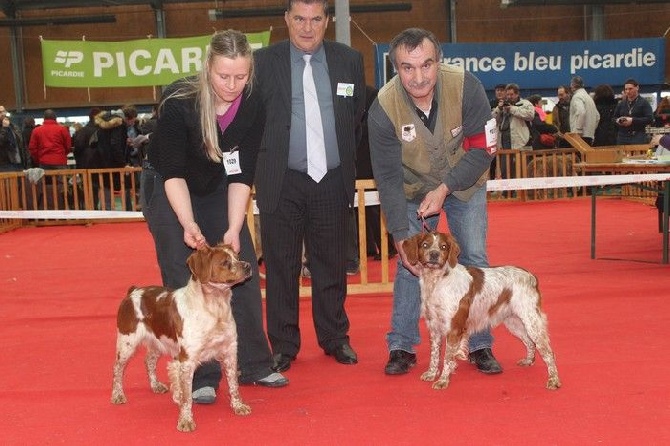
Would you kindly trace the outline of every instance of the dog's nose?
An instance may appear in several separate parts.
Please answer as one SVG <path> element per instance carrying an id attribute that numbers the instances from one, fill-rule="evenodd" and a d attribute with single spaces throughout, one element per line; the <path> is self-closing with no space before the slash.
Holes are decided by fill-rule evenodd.
<path id="1" fill-rule="evenodd" d="M 247 262 L 243 262 L 243 268 L 245 276 L 249 277 L 249 275 L 250 277 L 252 272 L 251 269 L 251 265 Z"/>
<path id="2" fill-rule="evenodd" d="M 438 251 L 430 251 L 429 254 L 429 260 L 432 262 L 434 262 L 438 261 L 440 254 Z"/>

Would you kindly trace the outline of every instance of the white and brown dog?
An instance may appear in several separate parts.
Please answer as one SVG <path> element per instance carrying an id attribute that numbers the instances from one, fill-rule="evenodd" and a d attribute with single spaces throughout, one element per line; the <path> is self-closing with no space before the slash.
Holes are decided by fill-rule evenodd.
<path id="1" fill-rule="evenodd" d="M 251 274 L 250 263 L 239 260 L 233 249 L 228 245 L 219 244 L 215 247 L 207 246 L 191 254 L 187 261 L 192 274 L 188 284 L 184 287 L 173 291 L 163 287 L 155 286 L 141 288 L 131 287 L 119 307 L 117 318 L 116 360 L 113 368 L 112 403 L 121 404 L 127 401 L 123 388 L 123 375 L 126 364 L 141 343 L 148 347 L 145 361 L 151 388 L 154 393 L 165 393 L 169 389 L 156 377 L 156 364 L 161 354 L 168 354 L 173 358 L 168 365 L 168 373 L 174 401 L 179 407 L 178 431 L 191 432 L 196 428 L 192 413 L 192 382 L 194 371 L 199 364 L 214 359 L 218 360 L 224 369 L 228 384 L 231 406 L 236 415 L 248 415 L 252 409 L 241 400 L 238 389 L 237 348 L 237 331 L 231 308 L 232 286 L 246 280 Z"/>
<path id="2" fill-rule="evenodd" d="M 456 261 L 461 249 L 452 235 L 441 233 L 421 233 L 403 241 L 403 249 L 411 265 L 420 265 L 421 313 L 425 319 L 430 334 L 431 350 L 429 369 L 420 377 L 425 381 L 434 381 L 433 389 L 442 389 L 448 386 L 450 374 L 457 368 L 456 359 L 466 359 L 468 354 L 467 346 L 470 335 L 487 327 L 494 327 L 503 322 L 510 332 L 523 342 L 527 350 L 526 357 L 517 363 L 523 367 L 534 364 L 536 347 L 547 366 L 549 378 L 546 385 L 547 389 L 558 389 L 561 385 L 549 339 L 546 316 L 541 309 L 541 298 L 536 277 L 527 271 L 514 266 L 504 266 L 488 268 L 465 267 Z M 437 380 L 441 345 L 444 338 L 446 342 L 442 372 Z"/>

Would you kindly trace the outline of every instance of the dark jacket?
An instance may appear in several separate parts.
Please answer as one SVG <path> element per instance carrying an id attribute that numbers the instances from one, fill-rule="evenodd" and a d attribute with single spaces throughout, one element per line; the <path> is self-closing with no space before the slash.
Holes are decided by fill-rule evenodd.
<path id="1" fill-rule="evenodd" d="M 268 116 L 272 117 L 267 123 L 257 165 L 258 175 L 255 183 L 259 208 L 264 212 L 273 212 L 277 207 L 288 162 L 291 115 L 291 71 L 290 44 L 288 40 L 254 51 L 256 82 L 253 90 L 259 89 L 266 104 Z M 355 184 L 355 155 L 360 136 L 360 127 L 365 105 L 365 84 L 363 60 L 361 53 L 340 43 L 326 41 L 323 43 L 329 71 L 334 109 L 336 133 L 344 188 L 349 202 L 353 203 Z M 337 95 L 337 86 L 342 83 L 354 84 L 353 97 Z"/>
<path id="2" fill-rule="evenodd" d="M 94 121 L 91 120 L 84 126 L 75 132 L 72 139 L 76 167 L 82 169 L 88 169 L 103 168 L 102 161 L 98 148 L 97 133 L 97 128 Z"/>
<path id="3" fill-rule="evenodd" d="M 593 146 L 611 146 L 616 144 L 617 127 L 613 120 L 614 114 L 618 101 L 613 97 L 611 98 L 600 98 L 595 101 L 596 107 L 600 115 L 600 119 L 597 127 L 595 131 Z"/>
<path id="4" fill-rule="evenodd" d="M 21 154 L 25 154 L 24 145 L 21 135 L 16 127 L 12 123 L 7 127 L 0 127 L 0 165 L 5 165 L 14 164 L 16 165 L 24 163 L 24 167 L 27 160 L 22 160 Z M 24 144 L 28 144 L 27 140 Z"/>
<path id="5" fill-rule="evenodd" d="M 223 163 L 210 160 L 206 155 L 202 140 L 199 113 L 196 109 L 194 98 L 167 99 L 160 107 L 156 130 L 150 139 L 148 151 L 148 160 L 153 168 L 166 180 L 173 178 L 182 178 L 186 180 L 190 194 L 203 195 L 214 191 L 222 181 L 241 183 L 252 186 L 254 179 L 258 149 L 260 145 L 266 116 L 263 104 L 254 86 L 251 95 L 245 90 L 242 94 L 242 100 L 234 120 L 226 129 L 224 133 L 219 132 L 219 147 L 225 152 L 236 147 L 240 154 L 241 173 L 226 177 Z M 163 96 L 167 97 L 179 87 L 179 80 L 168 87 Z"/>

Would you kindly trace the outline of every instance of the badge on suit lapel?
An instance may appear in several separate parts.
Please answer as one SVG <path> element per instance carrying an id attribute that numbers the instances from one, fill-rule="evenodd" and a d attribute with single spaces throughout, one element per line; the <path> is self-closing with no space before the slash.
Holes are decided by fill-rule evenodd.
<path id="1" fill-rule="evenodd" d="M 337 90 L 336 94 L 339 96 L 348 97 L 352 97 L 354 92 L 354 84 L 348 83 L 342 83 L 340 81 L 337 85 Z"/>

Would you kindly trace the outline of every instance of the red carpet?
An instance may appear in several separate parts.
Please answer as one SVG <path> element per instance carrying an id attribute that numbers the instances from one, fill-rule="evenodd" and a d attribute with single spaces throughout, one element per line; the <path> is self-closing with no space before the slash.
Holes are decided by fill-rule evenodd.
<path id="1" fill-rule="evenodd" d="M 155 444 L 308 445 L 410 445 L 414 444 L 577 445 L 667 444 L 670 440 L 670 359 L 667 342 L 670 319 L 670 266 L 653 263 L 661 260 L 661 235 L 657 232 L 656 209 L 637 203 L 604 199 L 599 201 L 598 256 L 628 260 L 590 260 L 589 255 L 590 202 L 586 200 L 546 203 L 492 203 L 490 207 L 490 256 L 492 264 L 514 263 L 534 271 L 539 277 L 563 388 L 553 392 L 545 389 L 546 367 L 539 357 L 534 366 L 526 370 L 514 365 L 524 352 L 522 345 L 502 327 L 496 329 L 495 353 L 505 369 L 502 375 L 484 376 L 463 362 L 446 390 L 437 391 L 418 379 L 429 359 L 427 336 L 418 351 L 419 363 L 407 376 L 387 377 L 382 372 L 387 355 L 384 337 L 388 327 L 391 299 L 389 295 L 352 296 L 348 299 L 352 344 L 361 359 L 357 366 L 338 365 L 317 348 L 311 322 L 310 300 L 301 301 L 303 348 L 288 375 L 292 383 L 284 389 L 241 387 L 242 398 L 253 407 L 250 417 L 234 416 L 223 394 L 214 405 L 193 407 L 197 429 L 192 435 L 176 432 L 177 409 L 169 395 L 151 394 L 140 357 L 130 362 L 125 383 L 129 403 L 118 407 L 110 403 L 111 368 L 114 354 L 116 306 L 130 284 L 158 283 L 159 277 L 151 240 L 144 223 L 101 224 L 88 227 L 57 227 L 24 229 L 0 235 L 0 340 L 3 355 L 0 366 L 4 384 L 0 394 L 0 442 L 4 445 L 151 445 Z M 164 359 L 160 365 L 161 377 L 166 378 Z"/>

